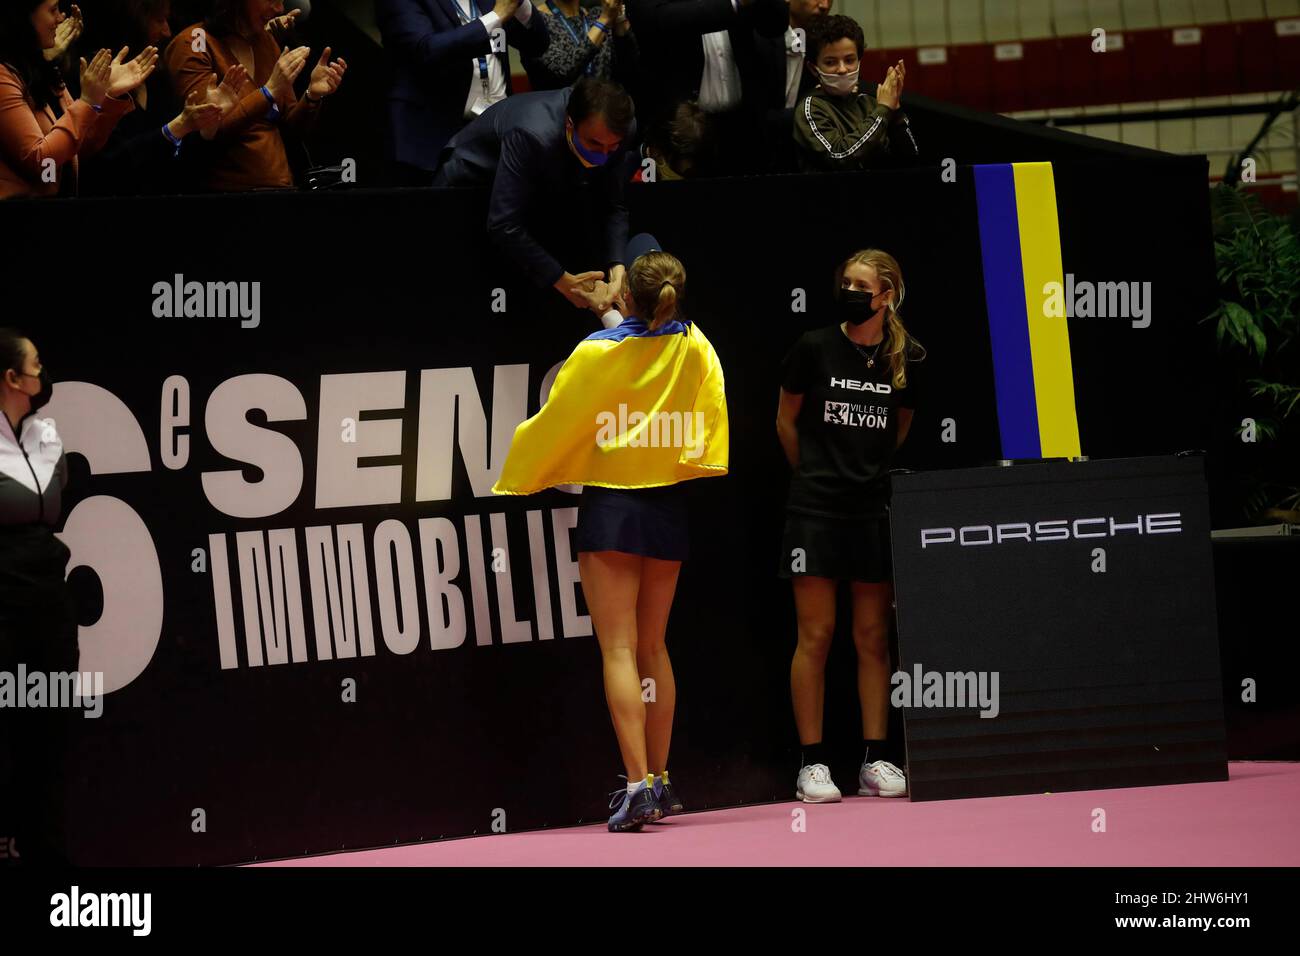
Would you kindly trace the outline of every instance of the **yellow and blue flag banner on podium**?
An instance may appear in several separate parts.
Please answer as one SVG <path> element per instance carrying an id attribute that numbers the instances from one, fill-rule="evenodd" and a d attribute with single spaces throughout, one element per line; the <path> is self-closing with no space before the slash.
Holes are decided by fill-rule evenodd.
<path id="1" fill-rule="evenodd" d="M 974 166 L 979 227 L 1003 458 L 1077 457 L 1081 454 L 1066 316 L 1047 314 L 1048 283 L 1064 283 L 1053 169 L 1050 163 L 1019 163 Z"/>

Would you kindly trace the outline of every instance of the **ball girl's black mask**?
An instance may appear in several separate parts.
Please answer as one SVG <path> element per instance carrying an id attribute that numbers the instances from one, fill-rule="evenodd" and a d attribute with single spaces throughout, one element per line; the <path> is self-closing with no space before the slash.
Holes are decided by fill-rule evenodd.
<path id="1" fill-rule="evenodd" d="M 29 396 L 31 404 L 31 411 L 35 412 L 47 404 L 51 400 L 53 389 L 53 384 L 46 370 L 43 367 L 39 375 L 31 375 L 31 373 L 19 372 L 22 376 L 37 378 L 41 385 L 40 390 L 34 395 Z"/>
<path id="2" fill-rule="evenodd" d="M 870 319 L 878 310 L 873 304 L 874 300 L 883 293 L 873 293 L 841 287 L 836 301 L 838 310 L 841 320 L 853 325 L 859 325 Z"/>

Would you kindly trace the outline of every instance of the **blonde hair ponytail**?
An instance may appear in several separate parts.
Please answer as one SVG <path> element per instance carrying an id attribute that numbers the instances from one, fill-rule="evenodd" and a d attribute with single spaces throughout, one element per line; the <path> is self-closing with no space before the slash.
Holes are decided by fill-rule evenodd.
<path id="1" fill-rule="evenodd" d="M 680 261 L 669 253 L 657 250 L 645 254 L 637 258 L 628 272 L 628 286 L 638 313 L 645 321 L 649 328 L 654 329 L 677 316 L 685 290 L 686 273 Z"/>

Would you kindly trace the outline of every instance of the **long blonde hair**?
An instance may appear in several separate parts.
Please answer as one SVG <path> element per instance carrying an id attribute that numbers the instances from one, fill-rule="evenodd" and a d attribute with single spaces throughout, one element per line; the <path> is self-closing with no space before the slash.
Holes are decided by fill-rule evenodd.
<path id="1" fill-rule="evenodd" d="M 637 311 L 649 328 L 653 329 L 677 316 L 685 291 L 686 272 L 681 262 L 674 256 L 664 251 L 656 250 L 639 256 L 628 271 L 628 286 Z"/>
<path id="2" fill-rule="evenodd" d="M 899 314 L 905 294 L 905 287 L 899 263 L 889 254 L 879 249 L 865 249 L 855 252 L 836 268 L 834 279 L 834 295 L 839 296 L 844 272 L 852 264 L 862 264 L 872 267 L 881 283 L 882 293 L 893 289 L 894 295 L 888 303 L 884 325 L 883 354 L 892 371 L 892 384 L 895 389 L 906 388 L 908 360 L 921 360 L 927 354 L 920 343 L 908 333 Z"/>

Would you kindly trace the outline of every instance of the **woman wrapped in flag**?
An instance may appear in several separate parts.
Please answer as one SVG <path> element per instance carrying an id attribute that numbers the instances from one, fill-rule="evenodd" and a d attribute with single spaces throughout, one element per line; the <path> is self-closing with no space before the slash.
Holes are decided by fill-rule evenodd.
<path id="1" fill-rule="evenodd" d="M 728 473 L 728 420 L 722 367 L 707 337 L 681 312 L 686 276 L 682 263 L 643 234 L 628 242 L 631 265 L 617 311 L 605 316 L 606 328 L 581 341 L 559 371 L 543 409 L 518 426 L 494 493 L 528 494 L 561 484 L 583 485 L 575 534 L 582 588 L 601 651 L 606 699 L 626 770 L 627 787 L 614 791 L 609 831 L 630 831 L 684 809 L 679 795 L 668 779 L 667 764 L 675 704 L 675 683 L 664 637 L 681 564 L 688 554 L 687 512 L 683 482 Z M 652 701 L 642 700 L 642 680 L 653 680 Z"/>

